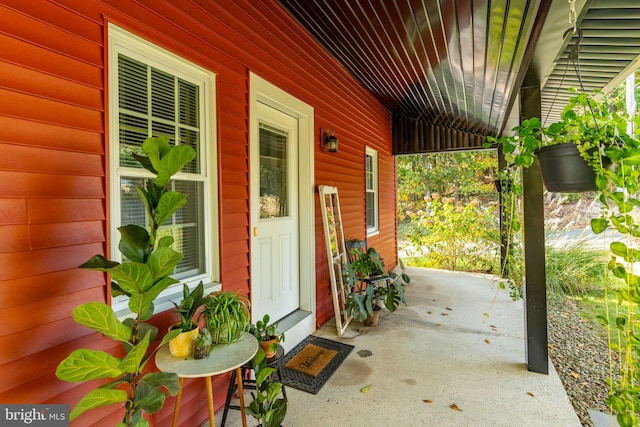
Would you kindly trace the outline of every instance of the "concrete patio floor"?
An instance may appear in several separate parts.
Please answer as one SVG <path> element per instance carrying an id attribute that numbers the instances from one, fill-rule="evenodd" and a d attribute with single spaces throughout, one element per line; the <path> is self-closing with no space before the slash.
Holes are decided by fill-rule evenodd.
<path id="1" fill-rule="evenodd" d="M 288 387 L 288 411 L 283 425 L 287 427 L 310 426 L 577 426 L 581 424 L 568 399 L 558 376 L 551 363 L 549 376 L 528 372 L 525 364 L 523 302 L 509 299 L 508 291 L 498 289 L 494 276 L 426 269 L 408 268 L 412 281 L 406 292 L 407 306 L 401 306 L 395 313 L 383 312 L 378 327 L 365 327 L 354 321 L 342 337 L 337 336 L 334 321 L 328 322 L 314 334 L 351 344 L 356 347 L 316 396 Z M 230 411 L 226 426 L 241 426 L 239 411 Z M 223 415 L 220 411 L 215 417 L 218 427 Z M 255 419 L 248 417 L 249 425 L 255 425 Z M 369 386 L 369 392 L 360 391 Z"/>

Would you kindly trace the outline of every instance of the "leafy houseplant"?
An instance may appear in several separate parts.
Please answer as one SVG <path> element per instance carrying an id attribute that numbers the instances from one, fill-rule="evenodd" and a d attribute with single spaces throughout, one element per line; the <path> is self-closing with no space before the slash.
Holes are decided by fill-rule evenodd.
<path id="1" fill-rule="evenodd" d="M 372 276 L 376 276 L 384 274 L 384 262 L 380 256 L 374 248 L 369 248 L 365 251 L 354 250 L 351 255 L 356 257 L 351 263 L 351 267 L 358 277 L 365 278 Z"/>
<path id="2" fill-rule="evenodd" d="M 186 357 L 192 355 L 194 348 L 194 342 L 198 337 L 198 324 L 193 319 L 199 309 L 202 305 L 204 290 L 204 286 L 201 281 L 195 289 L 191 292 L 186 284 L 183 285 L 183 298 L 180 305 L 173 303 L 176 307 L 174 311 L 180 316 L 181 321 L 173 325 L 169 330 L 181 330 L 180 334 L 169 342 L 169 349 L 171 354 L 175 357 Z"/>
<path id="3" fill-rule="evenodd" d="M 280 427 L 286 415 L 287 403 L 285 399 L 281 397 L 282 391 L 282 383 L 271 381 L 271 376 L 277 369 L 267 366 L 267 359 L 263 350 L 259 349 L 252 362 L 256 377 L 256 393 L 252 393 L 253 401 L 245 408 L 246 412 L 259 421 L 261 427 Z"/>
<path id="4" fill-rule="evenodd" d="M 203 314 L 207 328 L 212 336 L 213 344 L 228 344 L 239 340 L 244 332 L 249 330 L 250 320 L 249 302 L 247 298 L 233 292 L 228 291 L 224 292 L 219 292 L 208 295 L 204 298 L 204 303 Z"/>
<path id="5" fill-rule="evenodd" d="M 400 275 L 391 270 L 384 276 L 384 264 L 380 256 L 374 248 L 370 248 L 365 252 L 358 252 L 356 259 L 349 263 L 343 265 L 343 280 L 351 290 L 346 301 L 346 311 L 357 320 L 364 323 L 368 323 L 368 318 L 373 318 L 375 314 L 380 308 L 379 301 L 391 312 L 395 311 L 401 302 L 406 304 L 404 295 L 406 286 L 410 281 L 410 277 L 406 274 L 404 263 L 399 260 L 401 270 Z"/>
<path id="6" fill-rule="evenodd" d="M 180 305 L 173 303 L 176 306 L 175 311 L 180 317 L 180 322 L 175 325 L 171 329 L 179 329 L 183 332 L 188 332 L 198 327 L 197 324 L 193 319 L 199 308 L 203 305 L 204 287 L 203 282 L 200 282 L 197 287 L 190 292 L 188 287 L 185 283 L 183 286 L 183 298 Z"/>
<path id="7" fill-rule="evenodd" d="M 628 118 L 610 109 L 606 102 L 600 103 L 584 93 L 571 99 L 562 116 L 562 121 L 547 128 L 540 128 L 539 133 L 567 139 L 575 144 L 583 157 L 595 172 L 594 184 L 598 192 L 602 208 L 600 217 L 592 219 L 591 226 L 593 233 L 600 234 L 610 229 L 622 234 L 622 238 L 610 244 L 611 257 L 607 267 L 608 271 L 625 284 L 617 286 L 605 285 L 605 301 L 611 291 L 616 295 L 617 306 L 607 308 L 607 315 L 599 317 L 608 330 L 611 372 L 615 369 L 619 372 L 619 380 L 609 379 L 610 393 L 607 401 L 621 426 L 637 426 L 640 419 L 640 345 L 640 326 L 636 314 L 640 300 L 640 276 L 634 270 L 634 264 L 640 261 L 640 250 L 637 246 L 637 239 L 640 235 L 640 225 L 637 221 L 640 204 L 640 139 L 635 135 L 628 134 L 626 129 Z M 536 148 L 525 128 L 524 137 L 521 129 L 518 146 L 512 148 L 512 137 L 490 140 L 503 145 L 504 151 L 511 150 L 511 161 L 520 166 L 527 167 L 531 164 L 527 152 L 534 152 Z M 640 117 L 635 117 L 633 121 L 636 127 L 640 125 Z M 620 305 L 627 305 L 626 310 L 620 310 Z M 611 167 L 605 167 L 607 161 L 611 162 Z"/>
<path id="8" fill-rule="evenodd" d="M 273 357 L 276 353 L 277 346 L 280 342 L 284 342 L 285 338 L 284 333 L 278 333 L 277 330 L 278 325 L 277 322 L 269 324 L 270 318 L 269 314 L 265 314 L 262 320 L 258 320 L 255 324 L 250 325 L 249 332 L 256 337 L 262 348 L 267 358 Z"/>
<path id="9" fill-rule="evenodd" d="M 105 352 L 91 349 L 79 349 L 74 351 L 58 365 L 56 375 L 60 380 L 75 382 L 98 379 L 111 379 L 111 381 L 90 392 L 82 398 L 69 415 L 72 420 L 87 410 L 101 406 L 116 404 L 123 404 L 125 411 L 122 426 L 147 426 L 148 422 L 143 416 L 143 412 L 153 413 L 161 409 L 167 393 L 174 395 L 179 391 L 178 376 L 172 373 L 156 372 L 142 373 L 155 350 L 149 350 L 150 344 L 155 341 L 158 331 L 156 327 L 146 322 L 154 313 L 153 301 L 165 288 L 178 282 L 170 276 L 182 258 L 182 254 L 171 248 L 173 238 L 168 236 L 157 239 L 158 228 L 186 203 L 186 195 L 168 190 L 169 179 L 195 157 L 195 151 L 190 146 L 171 146 L 167 138 L 148 138 L 142 145 L 142 150 L 147 156 L 133 154 L 134 158 L 145 168 L 152 172 L 156 177 L 146 181 L 143 188 L 136 188 L 142 199 L 148 216 L 149 230 L 137 225 L 126 225 L 119 228 L 121 236 L 119 249 L 126 261 L 120 263 L 108 260 L 103 255 L 96 255 L 79 267 L 110 273 L 112 295 L 128 295 L 129 301 L 128 306 L 135 317 L 120 321 L 111 307 L 104 303 L 93 302 L 79 305 L 72 313 L 75 321 L 121 343 L 125 353 L 123 357 L 117 357 Z M 177 330 L 170 332 L 163 337 L 159 346 L 166 344 L 181 331 Z"/>

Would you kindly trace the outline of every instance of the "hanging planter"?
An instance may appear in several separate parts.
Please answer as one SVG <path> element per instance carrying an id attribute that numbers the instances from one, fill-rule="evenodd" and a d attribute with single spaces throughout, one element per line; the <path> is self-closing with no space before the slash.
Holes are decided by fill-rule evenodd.
<path id="1" fill-rule="evenodd" d="M 550 192 L 577 192 L 596 191 L 595 178 L 595 173 L 592 167 L 581 157 L 577 147 L 574 143 L 563 143 L 561 144 L 542 147 L 538 150 L 537 154 L 545 187 Z"/>

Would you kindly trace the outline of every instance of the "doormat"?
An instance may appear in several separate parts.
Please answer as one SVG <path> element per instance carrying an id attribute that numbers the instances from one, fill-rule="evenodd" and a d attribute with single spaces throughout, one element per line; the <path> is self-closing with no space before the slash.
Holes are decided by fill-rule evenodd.
<path id="1" fill-rule="evenodd" d="M 316 394 L 350 353 L 354 346 L 316 336 L 310 335 L 285 355 L 281 361 L 281 380 L 283 384 L 312 394 Z"/>

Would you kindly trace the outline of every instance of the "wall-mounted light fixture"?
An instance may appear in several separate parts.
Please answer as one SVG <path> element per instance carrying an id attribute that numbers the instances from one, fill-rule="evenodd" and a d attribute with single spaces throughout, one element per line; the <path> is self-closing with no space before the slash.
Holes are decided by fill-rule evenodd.
<path id="1" fill-rule="evenodd" d="M 321 129 L 321 146 L 328 152 L 333 153 L 338 152 L 338 145 L 339 141 L 335 135 L 335 131 L 331 129 Z"/>

